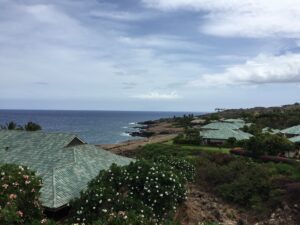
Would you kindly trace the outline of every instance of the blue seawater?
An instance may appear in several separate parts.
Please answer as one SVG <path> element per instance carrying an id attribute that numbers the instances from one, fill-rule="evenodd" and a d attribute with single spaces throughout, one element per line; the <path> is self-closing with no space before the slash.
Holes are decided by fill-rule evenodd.
<path id="1" fill-rule="evenodd" d="M 153 120 L 161 118 L 169 118 L 175 116 L 180 116 L 193 112 L 161 112 L 115 111 L 73 111 L 51 110 L 0 110 L 0 124 L 3 125 L 10 121 L 14 121 L 18 124 L 23 125 L 29 121 L 35 122 L 41 125 L 44 131 L 49 132 L 64 132 L 73 133 L 78 135 L 87 142 L 93 144 L 110 144 L 117 143 L 128 140 L 137 139 L 131 136 L 126 132 L 134 131 L 138 121 L 139 122 L 149 120 Z M 193 113 L 198 114 L 202 113 Z"/>

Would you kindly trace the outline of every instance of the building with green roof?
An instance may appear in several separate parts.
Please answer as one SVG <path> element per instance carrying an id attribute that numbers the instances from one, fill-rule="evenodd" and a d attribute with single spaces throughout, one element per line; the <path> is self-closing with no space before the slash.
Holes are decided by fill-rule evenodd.
<path id="1" fill-rule="evenodd" d="M 200 135 L 205 143 L 208 144 L 222 144 L 227 140 L 230 138 L 234 138 L 238 141 L 242 140 L 246 140 L 253 136 L 253 135 L 250 134 L 242 131 L 240 130 L 236 130 L 225 128 L 220 128 L 222 129 L 212 130 L 214 129 L 208 130 L 204 130 L 200 131 Z"/>
<path id="2" fill-rule="evenodd" d="M 300 134 L 299 136 L 295 136 L 291 138 L 289 138 L 290 141 L 294 143 L 300 143 Z"/>
<path id="3" fill-rule="evenodd" d="M 43 186 L 41 190 L 41 195 L 40 199 L 43 206 L 47 209 L 55 211 L 67 205 L 71 199 L 79 196 L 80 192 L 86 188 L 88 182 L 96 176 L 100 170 L 104 170 L 109 168 L 114 163 L 118 165 L 126 165 L 134 160 L 128 158 L 116 155 L 93 145 L 86 144 L 82 139 L 75 135 L 62 133 L 54 133 L 15 131 L 0 130 L 0 164 L 8 163 L 12 163 L 26 166 L 35 171 L 43 179 Z"/>
<path id="4" fill-rule="evenodd" d="M 296 125 L 298 126 L 295 126 L 281 130 L 280 132 L 283 134 L 288 137 L 291 137 L 300 135 L 300 125 Z"/>
<path id="5" fill-rule="evenodd" d="M 241 128 L 244 126 L 241 126 L 238 124 L 226 122 L 212 122 L 214 123 L 210 123 L 201 127 L 202 130 L 209 130 L 214 129 L 212 130 L 225 129 L 229 129 L 236 130 Z"/>

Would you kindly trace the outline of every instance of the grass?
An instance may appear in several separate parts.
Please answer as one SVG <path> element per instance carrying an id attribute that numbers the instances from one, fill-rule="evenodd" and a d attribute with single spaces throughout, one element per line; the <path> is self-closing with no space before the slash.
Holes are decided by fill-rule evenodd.
<path id="1" fill-rule="evenodd" d="M 271 170 L 276 174 L 280 174 L 288 177 L 294 179 L 300 179 L 300 167 L 299 163 L 292 164 L 276 163 L 267 163 L 268 166 L 270 170 Z"/>
<path id="2" fill-rule="evenodd" d="M 208 152 L 221 153 L 225 153 L 225 154 L 229 153 L 230 149 L 231 148 L 218 147 L 210 146 L 198 145 L 200 146 L 194 145 L 178 145 L 173 143 L 173 140 L 171 140 L 166 142 L 163 144 L 168 145 L 179 146 L 181 149 L 186 150 L 204 151 Z"/>
<path id="3" fill-rule="evenodd" d="M 183 145 L 174 144 L 171 140 L 167 142 L 159 144 L 149 144 L 145 146 L 142 147 L 137 155 L 139 157 L 149 159 L 154 157 L 163 155 L 167 155 L 185 158 L 188 159 L 193 159 L 197 158 L 200 154 L 204 152 L 209 153 L 223 153 L 228 154 L 230 149 L 228 148 L 223 148 L 207 146 Z"/>

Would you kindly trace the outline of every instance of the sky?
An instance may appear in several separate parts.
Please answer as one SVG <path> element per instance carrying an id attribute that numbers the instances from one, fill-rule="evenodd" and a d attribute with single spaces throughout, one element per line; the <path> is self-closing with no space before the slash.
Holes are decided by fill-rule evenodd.
<path id="1" fill-rule="evenodd" d="M 237 108 L 259 106 L 272 106 L 300 102 L 300 0 L 118 0 L 0 0 L 0 109 L 63 109 L 96 110 L 197 111 L 212 111 L 216 108 Z"/>

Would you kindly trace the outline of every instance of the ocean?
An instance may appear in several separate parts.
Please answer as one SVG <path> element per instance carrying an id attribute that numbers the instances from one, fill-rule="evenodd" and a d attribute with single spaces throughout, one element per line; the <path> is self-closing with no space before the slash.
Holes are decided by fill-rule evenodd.
<path id="1" fill-rule="evenodd" d="M 67 132 L 77 134 L 87 142 L 93 144 L 110 144 L 117 143 L 128 140 L 137 139 L 137 137 L 132 137 L 127 133 L 136 130 L 137 122 L 140 122 L 148 120 L 153 120 L 163 118 L 169 118 L 175 116 L 180 116 L 193 112 L 149 112 L 127 111 L 73 111 L 51 110 L 0 110 L 0 125 L 3 125 L 10 121 L 13 121 L 20 125 L 23 125 L 29 121 L 30 121 L 40 124 L 44 132 Z M 198 115 L 202 113 L 192 113 Z"/>

